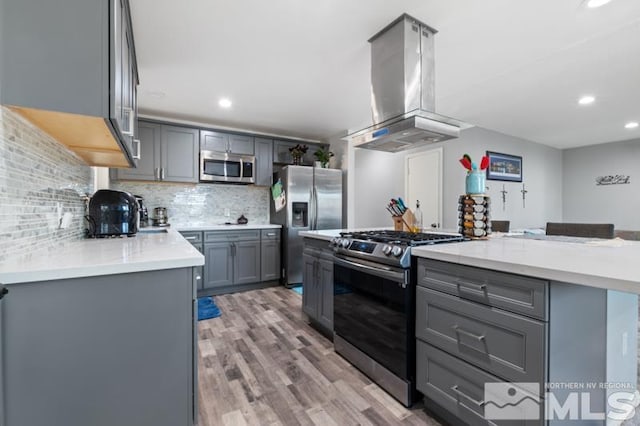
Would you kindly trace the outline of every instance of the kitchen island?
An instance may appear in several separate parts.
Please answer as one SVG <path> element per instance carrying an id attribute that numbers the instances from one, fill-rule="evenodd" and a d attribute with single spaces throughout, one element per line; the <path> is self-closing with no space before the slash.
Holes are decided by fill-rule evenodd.
<path id="1" fill-rule="evenodd" d="M 484 394 L 487 383 L 509 386 L 535 402 L 528 424 L 561 424 L 569 418 L 577 419 L 571 424 L 606 424 L 602 416 L 612 415 L 622 419 L 639 400 L 634 394 L 637 386 L 637 334 L 640 275 L 632 268 L 640 257 L 640 242 L 537 236 L 495 236 L 489 239 L 412 247 L 412 282 L 415 289 L 416 384 L 425 397 L 426 406 L 452 423 L 488 424 L 486 409 L 513 402 Z M 325 245 L 342 230 L 306 231 L 304 237 Z M 623 410 L 612 413 L 612 401 Z"/>
<path id="2" fill-rule="evenodd" d="M 571 424 L 603 424 L 612 417 L 623 418 L 639 400 L 634 394 L 637 384 L 637 334 L 640 275 L 632 268 L 640 255 L 640 243 L 617 240 L 574 239 L 570 242 L 544 238 L 502 237 L 487 240 L 419 247 L 412 250 L 415 265 L 416 305 L 417 388 L 425 395 L 427 405 L 449 419 L 479 424 L 492 415 L 489 410 L 511 401 L 485 392 L 486 383 L 512 386 L 520 398 L 529 397 L 536 401 L 538 411 L 533 410 L 532 424 L 560 424 L 569 418 L 577 420 Z M 611 410 L 616 402 L 623 409 L 617 413 Z"/>
<path id="3" fill-rule="evenodd" d="M 9 291 L 0 306 L 0 380 L 0 423 L 7 426 L 64 424 L 69 425 L 194 425 L 197 416 L 196 309 L 197 267 L 204 263 L 204 257 L 175 230 L 157 230 L 132 237 L 80 240 L 67 243 L 53 252 L 36 253 L 29 259 L 0 265 L 0 280 Z"/>

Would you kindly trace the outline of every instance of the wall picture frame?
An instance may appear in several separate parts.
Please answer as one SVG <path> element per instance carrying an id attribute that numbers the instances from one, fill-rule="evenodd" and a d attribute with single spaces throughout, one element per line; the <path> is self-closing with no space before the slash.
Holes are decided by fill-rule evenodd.
<path id="1" fill-rule="evenodd" d="M 522 182 L 522 157 L 514 155 L 499 153 L 490 151 L 486 151 L 486 154 L 489 159 L 489 164 L 486 170 L 486 176 L 487 180 L 491 180 L 517 182 Z"/>

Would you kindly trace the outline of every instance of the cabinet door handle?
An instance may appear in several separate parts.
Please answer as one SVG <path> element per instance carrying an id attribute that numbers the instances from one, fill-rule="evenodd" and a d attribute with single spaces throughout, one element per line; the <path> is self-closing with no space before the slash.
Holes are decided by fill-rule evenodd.
<path id="1" fill-rule="evenodd" d="M 460 396 L 461 396 L 470 401 L 476 405 L 480 407 L 486 404 L 486 402 L 484 401 L 479 401 L 467 395 L 463 392 L 458 389 L 458 385 L 453 385 L 450 389 L 455 393 Z"/>
<path id="2" fill-rule="evenodd" d="M 164 168 L 160 168 L 161 173 L 160 171 L 161 176 L 160 178 L 161 180 L 165 180 L 165 170 Z"/>
<path id="3" fill-rule="evenodd" d="M 156 180 L 160 180 L 159 172 L 159 168 L 155 167 L 157 168 L 154 168 L 154 177 Z"/>
<path id="4" fill-rule="evenodd" d="M 469 282 L 462 280 L 458 279 L 456 284 L 459 288 L 464 289 L 465 287 L 468 289 L 472 289 L 480 292 L 484 292 L 486 289 L 487 285 L 485 284 L 481 284 L 481 285 Z"/>
<path id="5" fill-rule="evenodd" d="M 133 113 L 133 109 L 129 108 L 123 108 L 123 112 L 124 111 L 128 114 L 127 119 L 128 123 L 128 127 L 126 131 L 122 129 L 122 133 L 125 137 L 126 136 L 134 137 L 134 128 L 135 124 L 134 121 L 135 117 Z"/>
<path id="6" fill-rule="evenodd" d="M 276 236 L 276 233 L 267 233 L 266 235 L 270 237 Z"/>
<path id="7" fill-rule="evenodd" d="M 195 278 L 196 281 L 200 281 L 201 280 L 201 276 L 199 275 L 198 274 Z"/>
<path id="8" fill-rule="evenodd" d="M 141 144 L 140 140 L 136 139 L 134 139 L 133 142 L 137 147 L 136 153 L 134 154 L 133 155 L 133 159 L 136 160 L 140 160 L 141 158 Z"/>
<path id="9" fill-rule="evenodd" d="M 452 327 L 456 334 L 460 334 L 465 335 L 478 341 L 484 341 L 485 339 L 485 335 L 478 335 L 463 329 L 457 325 L 452 326 Z"/>
<path id="10" fill-rule="evenodd" d="M 185 240 L 192 241 L 197 240 L 197 237 L 195 236 L 188 236 L 183 238 L 187 239 Z"/>

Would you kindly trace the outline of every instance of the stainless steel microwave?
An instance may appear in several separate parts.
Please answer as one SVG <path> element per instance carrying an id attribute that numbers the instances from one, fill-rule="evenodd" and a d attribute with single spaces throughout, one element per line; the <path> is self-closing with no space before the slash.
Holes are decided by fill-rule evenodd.
<path id="1" fill-rule="evenodd" d="M 240 155 L 225 153 L 204 150 L 200 152 L 200 182 L 219 182 L 236 183 L 251 184 L 255 183 L 255 157 L 248 155 Z"/>

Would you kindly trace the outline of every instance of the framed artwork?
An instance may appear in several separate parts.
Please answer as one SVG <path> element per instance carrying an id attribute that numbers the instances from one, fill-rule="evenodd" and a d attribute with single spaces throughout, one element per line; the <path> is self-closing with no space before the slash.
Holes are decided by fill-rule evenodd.
<path id="1" fill-rule="evenodd" d="M 486 178 L 490 180 L 522 182 L 522 157 L 518 156 L 487 151 L 486 154 L 489 159 L 489 164 L 486 170 Z"/>

